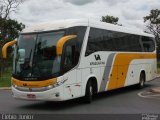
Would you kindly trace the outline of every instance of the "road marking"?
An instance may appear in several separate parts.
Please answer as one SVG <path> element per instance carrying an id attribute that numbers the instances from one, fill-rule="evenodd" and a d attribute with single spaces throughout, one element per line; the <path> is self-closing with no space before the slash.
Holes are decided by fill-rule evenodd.
<path id="1" fill-rule="evenodd" d="M 140 91 L 137 95 L 140 97 L 145 98 L 149 98 L 156 99 L 160 100 L 160 98 L 156 98 L 159 97 L 160 97 L 160 94 L 156 94 L 151 92 L 143 91 L 141 93 Z"/>

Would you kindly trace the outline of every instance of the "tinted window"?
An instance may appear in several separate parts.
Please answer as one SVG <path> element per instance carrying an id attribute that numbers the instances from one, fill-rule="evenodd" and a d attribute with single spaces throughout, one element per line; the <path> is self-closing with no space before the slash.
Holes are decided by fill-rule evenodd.
<path id="1" fill-rule="evenodd" d="M 72 47 L 71 46 L 67 46 L 65 50 L 66 50 L 65 53 L 64 65 L 71 64 L 72 64 L 72 60 L 73 62 L 72 57 Z"/>
<path id="2" fill-rule="evenodd" d="M 64 61 L 63 68 L 64 72 L 66 72 L 74 67 L 74 66 L 78 63 L 74 61 L 76 60 L 75 57 L 76 57 L 75 54 L 76 54 L 75 51 L 74 39 L 73 38 L 72 42 L 68 42 L 67 45 L 66 44 L 64 51 L 65 49 L 64 54 Z"/>
<path id="3" fill-rule="evenodd" d="M 63 71 L 66 72 L 68 71 L 77 65 L 79 60 L 81 50 L 83 41 L 85 35 L 86 29 L 88 27 L 78 26 L 76 27 L 72 27 L 67 29 L 66 34 L 67 35 L 77 35 L 77 37 L 65 43 L 65 47 L 63 49 L 63 62 L 64 60 L 62 67 Z"/>
<path id="4" fill-rule="evenodd" d="M 81 50 L 83 41 L 86 31 L 86 28 L 88 27 L 82 26 L 78 26 L 76 27 L 72 27 L 67 29 L 66 34 L 67 35 L 78 35 L 76 36 L 78 37 L 74 38 L 76 42 L 75 44 L 76 44 L 75 52 L 76 54 L 76 60 L 77 64 L 80 56 L 80 54 Z"/>
<path id="5" fill-rule="evenodd" d="M 152 38 L 146 37 L 142 37 L 142 44 L 145 52 L 153 52 L 155 49 L 155 44 Z"/>
<path id="6" fill-rule="evenodd" d="M 89 34 L 87 47 L 86 52 L 86 56 L 94 52 L 99 51 L 122 51 L 138 52 L 142 51 L 142 49 L 140 43 L 140 36 L 136 35 L 129 34 L 125 33 L 118 32 L 105 30 L 93 28 L 90 29 L 90 34 Z"/>

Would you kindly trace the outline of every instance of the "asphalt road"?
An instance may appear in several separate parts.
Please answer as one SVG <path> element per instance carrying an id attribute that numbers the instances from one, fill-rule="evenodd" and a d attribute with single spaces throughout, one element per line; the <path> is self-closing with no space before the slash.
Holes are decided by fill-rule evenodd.
<path id="1" fill-rule="evenodd" d="M 97 94 L 99 95 L 95 96 L 94 101 L 90 104 L 84 104 L 82 100 L 81 99 L 77 99 L 63 102 L 51 102 L 33 101 L 29 101 L 17 100 L 13 98 L 12 98 L 10 90 L 0 90 L 0 113 L 22 113 L 27 114 L 25 113 L 32 114 L 83 114 L 127 114 L 132 114 L 151 113 L 160 114 L 160 96 L 157 95 L 156 97 L 152 98 L 147 98 L 138 96 L 138 93 L 140 93 L 148 91 L 152 88 L 159 86 L 160 86 L 160 78 L 159 78 L 147 83 L 146 84 L 145 88 L 140 90 L 133 86 L 128 87 L 108 92 Z"/>

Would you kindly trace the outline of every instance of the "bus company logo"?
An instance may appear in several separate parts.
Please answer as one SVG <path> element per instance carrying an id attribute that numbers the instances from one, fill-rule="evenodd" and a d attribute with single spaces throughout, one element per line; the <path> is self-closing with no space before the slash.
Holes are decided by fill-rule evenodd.
<path id="1" fill-rule="evenodd" d="M 94 54 L 96 61 L 101 60 L 101 58 L 99 54 L 95 55 Z"/>
<path id="2" fill-rule="evenodd" d="M 90 65 L 104 65 L 106 63 L 103 61 L 101 61 L 101 58 L 99 54 L 95 55 L 94 55 L 96 62 L 90 62 Z"/>

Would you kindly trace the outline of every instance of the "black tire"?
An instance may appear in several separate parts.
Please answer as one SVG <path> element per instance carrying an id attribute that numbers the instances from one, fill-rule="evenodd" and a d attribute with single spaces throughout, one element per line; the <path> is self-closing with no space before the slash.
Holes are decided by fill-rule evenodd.
<path id="1" fill-rule="evenodd" d="M 142 89 L 144 87 L 145 83 L 145 75 L 146 74 L 142 73 L 140 75 L 138 86 L 139 89 Z"/>
<path id="2" fill-rule="evenodd" d="M 93 86 L 91 82 L 92 81 L 88 81 L 86 88 L 85 98 L 83 99 L 85 99 L 85 103 L 87 103 L 88 104 L 92 102 L 93 92 Z"/>

